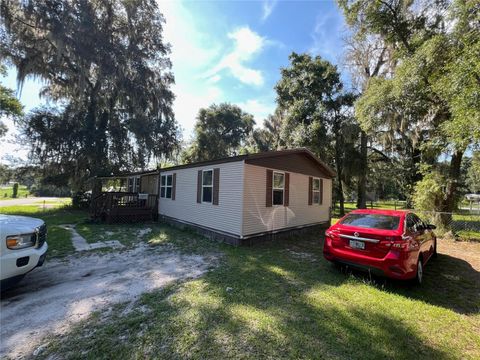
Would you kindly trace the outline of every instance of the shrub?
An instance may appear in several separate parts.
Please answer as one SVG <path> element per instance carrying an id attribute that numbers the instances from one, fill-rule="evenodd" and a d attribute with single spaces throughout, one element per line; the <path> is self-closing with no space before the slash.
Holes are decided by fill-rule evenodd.
<path id="1" fill-rule="evenodd" d="M 36 197 L 41 196 L 62 197 L 67 197 L 71 196 L 71 192 L 69 188 L 65 187 L 61 187 L 54 185 L 48 184 L 44 184 L 34 188 L 32 185 L 31 191 Z"/>
<path id="2" fill-rule="evenodd" d="M 441 212 L 445 193 L 446 178 L 437 171 L 431 171 L 433 172 L 426 173 L 421 181 L 417 182 L 414 188 L 413 201 L 415 209 L 427 212 L 422 215 L 423 219 L 437 226 L 437 235 L 442 235 L 451 230 L 452 214 Z"/>
<path id="3" fill-rule="evenodd" d="M 18 189 L 19 185 L 18 183 L 14 183 L 13 185 L 12 198 L 17 198 L 18 193 Z"/>
<path id="4" fill-rule="evenodd" d="M 72 207 L 75 208 L 81 209 L 85 209 L 89 208 L 91 200 L 91 193 L 81 192 L 76 192 L 72 197 Z"/>
<path id="5" fill-rule="evenodd" d="M 444 196 L 444 189 L 445 179 L 440 173 L 436 171 L 432 171 L 424 176 L 422 180 L 416 183 L 414 189 L 413 201 L 415 209 L 426 211 L 440 211 L 442 204 Z"/>

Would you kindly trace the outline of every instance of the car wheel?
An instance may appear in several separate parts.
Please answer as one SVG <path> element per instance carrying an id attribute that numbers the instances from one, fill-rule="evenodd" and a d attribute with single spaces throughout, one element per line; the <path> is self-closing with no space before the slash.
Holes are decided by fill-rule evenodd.
<path id="1" fill-rule="evenodd" d="M 436 258 L 438 257 L 437 248 L 437 240 L 436 238 L 434 242 L 433 257 Z"/>
<path id="2" fill-rule="evenodd" d="M 421 285 L 423 281 L 423 263 L 422 259 L 419 259 L 417 265 L 417 270 L 415 279 L 415 283 L 418 285 Z"/>

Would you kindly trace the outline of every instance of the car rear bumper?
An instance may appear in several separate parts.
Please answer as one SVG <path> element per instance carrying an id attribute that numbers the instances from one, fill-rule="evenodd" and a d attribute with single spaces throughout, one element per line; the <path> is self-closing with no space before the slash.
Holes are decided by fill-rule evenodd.
<path id="1" fill-rule="evenodd" d="M 7 280 L 11 278 L 21 277 L 38 266 L 43 265 L 48 247 L 46 242 L 39 248 L 28 248 L 20 250 L 15 250 L 9 251 L 1 256 L 0 267 L 1 281 Z"/>
<path id="2" fill-rule="evenodd" d="M 340 263 L 360 270 L 367 271 L 376 275 L 384 276 L 395 279 L 404 280 L 413 279 L 416 275 L 416 253 L 412 252 L 400 253 L 401 252 L 392 251 L 388 252 L 386 256 L 382 258 L 377 258 L 367 257 L 336 249 L 331 246 L 325 245 L 323 251 L 324 256 L 327 260 Z"/>

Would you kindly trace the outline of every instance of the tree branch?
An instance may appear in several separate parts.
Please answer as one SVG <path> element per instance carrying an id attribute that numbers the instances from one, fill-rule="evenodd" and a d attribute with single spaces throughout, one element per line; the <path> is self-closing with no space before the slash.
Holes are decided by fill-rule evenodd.
<path id="1" fill-rule="evenodd" d="M 367 146 L 367 148 L 371 150 L 375 153 L 381 155 L 384 159 L 385 161 L 392 162 L 392 159 L 389 157 L 383 152 L 382 151 L 375 148 L 371 146 Z"/>

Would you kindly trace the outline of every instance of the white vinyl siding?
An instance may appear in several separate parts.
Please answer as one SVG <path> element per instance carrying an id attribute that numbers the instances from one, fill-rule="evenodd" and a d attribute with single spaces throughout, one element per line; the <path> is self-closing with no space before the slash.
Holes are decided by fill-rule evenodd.
<path id="1" fill-rule="evenodd" d="M 323 204 L 312 207 L 308 205 L 309 176 L 297 173 L 290 172 L 289 191 L 289 206 L 280 206 L 266 207 L 265 202 L 266 180 L 265 172 L 267 168 L 248 164 L 245 164 L 244 177 L 243 222 L 243 236 L 269 231 L 292 227 L 325 222 L 329 220 L 329 209 L 331 206 L 331 189 L 332 183 L 331 179 L 323 179 Z"/>
<path id="2" fill-rule="evenodd" d="M 243 161 L 238 161 L 214 165 L 213 168 L 220 168 L 219 199 L 219 205 L 214 206 L 210 203 L 197 203 L 197 183 L 199 170 L 208 170 L 212 169 L 212 165 L 204 167 L 200 166 L 196 167 L 161 172 L 161 176 L 176 173 L 176 193 L 175 202 L 169 199 L 159 198 L 159 214 L 163 215 L 182 221 L 240 236 L 242 225 L 243 187 Z M 263 202 L 266 196 L 263 195 Z"/>

